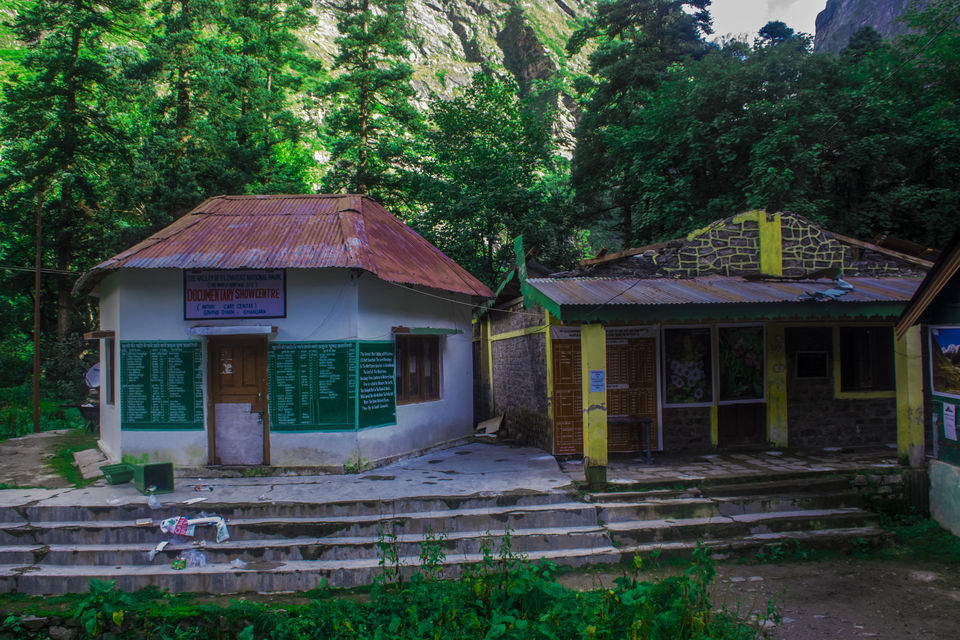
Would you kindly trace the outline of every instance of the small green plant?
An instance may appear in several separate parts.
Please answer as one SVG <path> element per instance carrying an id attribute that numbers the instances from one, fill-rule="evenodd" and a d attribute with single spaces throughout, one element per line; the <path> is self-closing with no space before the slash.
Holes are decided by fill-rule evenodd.
<path id="1" fill-rule="evenodd" d="M 146 464 L 150 462 L 149 453 L 146 452 L 138 456 L 135 456 L 131 454 L 123 454 L 121 460 L 123 463 L 131 465 Z"/>
<path id="2" fill-rule="evenodd" d="M 267 477 L 273 474 L 273 469 L 271 466 L 259 465 L 260 466 L 247 467 L 243 468 L 240 472 L 241 477 L 247 478 L 262 477 Z"/>
<path id="3" fill-rule="evenodd" d="M 435 580 L 439 580 L 443 578 L 444 570 L 444 563 L 446 559 L 446 554 L 443 548 L 443 543 L 446 538 L 446 533 L 442 532 L 434 533 L 431 526 L 424 535 L 421 543 L 420 558 L 420 570 L 428 579 Z"/>
<path id="4" fill-rule="evenodd" d="M 402 570 L 401 541 L 397 531 L 403 524 L 403 520 L 391 519 L 379 524 L 377 534 L 378 564 L 383 572 L 376 578 L 399 588 L 402 584 L 403 579 Z"/>
<path id="5" fill-rule="evenodd" d="M 862 537 L 856 537 L 851 543 L 850 551 L 852 556 L 859 558 L 863 558 L 868 557 L 871 553 L 872 547 L 869 541 Z"/>
<path id="6" fill-rule="evenodd" d="M 362 473 L 374 467 L 373 464 L 358 453 L 355 455 L 351 455 L 343 466 L 343 472 L 346 474 L 351 474 Z"/>
<path id="7" fill-rule="evenodd" d="M 761 564 L 765 564 L 782 561 L 785 556 L 785 551 L 783 545 L 779 544 L 775 544 L 764 548 L 754 554 L 754 558 Z"/>
<path id="8" fill-rule="evenodd" d="M 114 627 L 119 631 L 123 626 L 126 611 L 136 604 L 134 600 L 129 594 L 115 589 L 115 581 L 104 581 L 89 579 L 89 594 L 80 603 L 74 613 L 74 618 L 78 620 L 89 636 L 95 636 L 105 632 L 109 628 Z"/>
<path id="9" fill-rule="evenodd" d="M 22 621 L 22 617 L 14 614 L 9 614 L 4 620 L 2 624 L 0 624 L 0 630 L 14 633 L 15 637 L 19 637 L 23 632 Z"/>

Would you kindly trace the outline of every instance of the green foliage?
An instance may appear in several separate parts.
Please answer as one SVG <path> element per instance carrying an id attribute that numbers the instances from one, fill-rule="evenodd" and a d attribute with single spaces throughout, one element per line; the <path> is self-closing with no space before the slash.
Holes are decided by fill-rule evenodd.
<path id="1" fill-rule="evenodd" d="M 960 565 L 960 539 L 931 519 L 913 514 L 888 520 L 884 526 L 895 535 L 897 541 L 903 547 L 895 552 L 917 560 L 931 561 L 954 566 Z"/>
<path id="2" fill-rule="evenodd" d="M 115 581 L 102 581 L 94 579 L 89 579 L 89 593 L 85 599 L 80 602 L 74 613 L 74 618 L 78 620 L 85 631 L 91 637 L 99 635 L 107 630 L 120 630 L 123 626 L 126 611 L 134 605 L 135 601 L 130 595 L 115 589 Z"/>
<path id="3" fill-rule="evenodd" d="M 14 387 L 0 388 L 0 439 L 22 436 L 32 432 L 33 424 L 32 389 L 28 384 Z M 42 431 L 62 429 L 80 429 L 84 424 L 77 410 L 62 408 L 60 400 L 42 396 L 40 406 L 40 426 Z"/>
<path id="4" fill-rule="evenodd" d="M 710 33 L 709 0 L 602 0 L 597 3 L 595 14 L 569 39 L 568 52 L 577 53 L 589 41 L 595 42 L 596 48 L 590 55 L 590 77 L 584 76 L 577 83 L 584 110 L 576 129 L 577 146 L 574 154 L 571 179 L 588 218 L 595 220 L 607 211 L 619 212 L 621 239 L 624 246 L 631 246 L 635 235 L 633 227 L 634 209 L 644 197 L 644 185 L 634 178 L 634 153 L 626 144 L 634 121 L 643 111 L 660 80 L 669 70 L 681 68 L 678 64 L 706 51 L 704 36 Z M 658 147 L 657 140 L 647 139 L 651 152 Z M 672 212 L 662 211 L 660 215 L 668 218 Z"/>
<path id="5" fill-rule="evenodd" d="M 325 117 L 323 136 L 331 158 L 331 166 L 324 180 L 325 191 L 333 192 L 371 193 L 389 201 L 405 168 L 411 161 L 407 154 L 411 135 L 418 127 L 419 115 L 411 100 L 414 92 L 410 84 L 413 69 L 407 61 L 410 54 L 404 39 L 409 33 L 405 14 L 407 0 L 345 0 L 337 7 L 339 35 L 335 41 L 339 51 L 332 68 L 339 73 L 324 88 L 328 111 Z"/>
<path id="6" fill-rule="evenodd" d="M 582 592 L 566 589 L 552 580 L 557 568 L 551 562 L 531 563 L 516 555 L 504 543 L 496 555 L 486 545 L 484 559 L 455 580 L 440 579 L 435 570 L 415 574 L 403 585 L 378 583 L 370 593 L 370 602 L 326 597 L 306 605 L 285 605 L 281 608 L 233 600 L 228 607 L 178 604 L 177 597 L 152 591 L 127 594 L 116 590 L 111 582 L 91 581 L 91 590 L 74 611 L 88 635 L 103 634 L 116 638 L 153 637 L 180 638 L 269 638 L 277 640 L 308 638 L 448 638 L 452 640 L 507 638 L 579 639 L 586 638 L 635 638 L 647 640 L 724 639 L 746 640 L 758 636 L 757 627 L 743 623 L 728 612 L 713 610 L 707 590 L 715 574 L 705 549 L 698 549 L 689 568 L 680 575 L 651 582 L 632 577 L 621 577 L 614 588 Z M 15 616 L 5 623 L 11 628 L 20 622 Z"/>
<path id="7" fill-rule="evenodd" d="M 433 97 L 419 172 L 411 190 L 418 207 L 411 214 L 411 225 L 453 259 L 487 283 L 495 287 L 506 264 L 513 266 L 512 239 L 523 234 L 525 246 L 538 248 L 537 258 L 551 264 L 567 264 L 572 259 L 574 212 L 572 196 L 562 176 L 567 172 L 563 159 L 557 156 L 549 127 L 550 118 L 542 118 L 529 101 L 519 98 L 519 87 L 511 81 L 497 79 L 485 73 L 477 73 L 460 94 L 448 100 Z"/>
<path id="8" fill-rule="evenodd" d="M 752 45 L 734 41 L 661 66 L 640 91 L 626 87 L 612 97 L 601 93 L 616 69 L 636 55 L 631 47 L 607 44 L 600 84 L 589 85 L 572 178 L 583 201 L 630 214 L 620 225 L 634 230 L 632 239 L 637 245 L 680 236 L 711 221 L 751 208 L 793 211 L 838 232 L 863 237 L 886 233 L 938 247 L 960 201 L 955 185 L 960 169 L 958 50 L 960 37 L 955 21 L 960 1 L 942 0 L 906 18 L 918 31 L 894 44 L 885 43 L 872 29 L 856 33 L 842 55 L 812 54 L 809 39 L 776 22 L 766 26 Z"/>

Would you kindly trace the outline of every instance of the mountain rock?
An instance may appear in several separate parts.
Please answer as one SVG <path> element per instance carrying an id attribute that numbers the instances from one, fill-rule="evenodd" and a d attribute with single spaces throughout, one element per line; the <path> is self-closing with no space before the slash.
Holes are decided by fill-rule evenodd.
<path id="1" fill-rule="evenodd" d="M 912 0 L 828 0 L 825 9 L 816 17 L 816 31 L 813 48 L 818 52 L 838 52 L 845 48 L 852 34 L 864 26 L 872 27 L 883 36 L 889 38 L 904 34 L 909 30 L 900 18 L 910 6 Z"/>
<path id="2" fill-rule="evenodd" d="M 536 81 L 552 79 L 558 72 L 583 69 L 585 62 L 583 57 L 567 58 L 564 50 L 568 37 L 578 26 L 577 19 L 589 15 L 593 0 L 408 0 L 407 18 L 413 34 L 408 44 L 412 54 L 410 61 L 414 68 L 414 87 L 421 99 L 426 99 L 431 90 L 443 95 L 451 93 L 455 87 L 469 84 L 474 73 L 486 67 L 504 75 L 512 75 L 525 91 Z M 315 0 L 313 10 L 319 23 L 303 37 L 314 53 L 329 64 L 336 53 L 336 0 Z"/>

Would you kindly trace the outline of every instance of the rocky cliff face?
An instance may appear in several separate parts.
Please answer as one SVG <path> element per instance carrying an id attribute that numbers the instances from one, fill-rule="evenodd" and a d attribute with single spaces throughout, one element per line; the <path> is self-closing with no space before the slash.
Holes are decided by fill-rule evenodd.
<path id="1" fill-rule="evenodd" d="M 577 27 L 577 18 L 588 14 L 594 0 L 408 0 L 408 20 L 415 36 L 410 42 L 411 60 L 415 70 L 414 83 L 420 97 L 425 98 L 430 90 L 448 94 L 456 86 L 469 84 L 472 75 L 486 65 L 502 73 L 512 75 L 524 89 L 534 80 L 549 78 L 559 71 L 582 68 L 585 59 L 567 60 L 564 50 L 568 37 Z M 308 44 L 325 62 L 331 62 L 335 52 L 334 40 L 337 36 L 334 0 L 315 0 L 314 11 L 318 18 L 319 25 L 304 36 Z"/>
<path id="2" fill-rule="evenodd" d="M 851 35 L 863 26 L 871 26 L 885 37 L 892 37 L 906 33 L 907 28 L 899 19 L 909 7 L 911 0 L 828 0 L 826 7 L 817 17 L 814 47 L 816 52 L 838 52 L 846 47 Z"/>

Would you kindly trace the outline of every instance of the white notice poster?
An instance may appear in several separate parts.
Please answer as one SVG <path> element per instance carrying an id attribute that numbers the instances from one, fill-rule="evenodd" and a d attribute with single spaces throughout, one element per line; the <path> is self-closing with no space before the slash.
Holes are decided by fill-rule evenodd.
<path id="1" fill-rule="evenodd" d="M 956 410 L 956 405 L 943 403 L 944 427 L 945 437 L 950 440 L 957 441 Z"/>
<path id="2" fill-rule="evenodd" d="M 606 390 L 605 381 L 605 370 L 590 370 L 590 392 L 602 392 Z"/>

